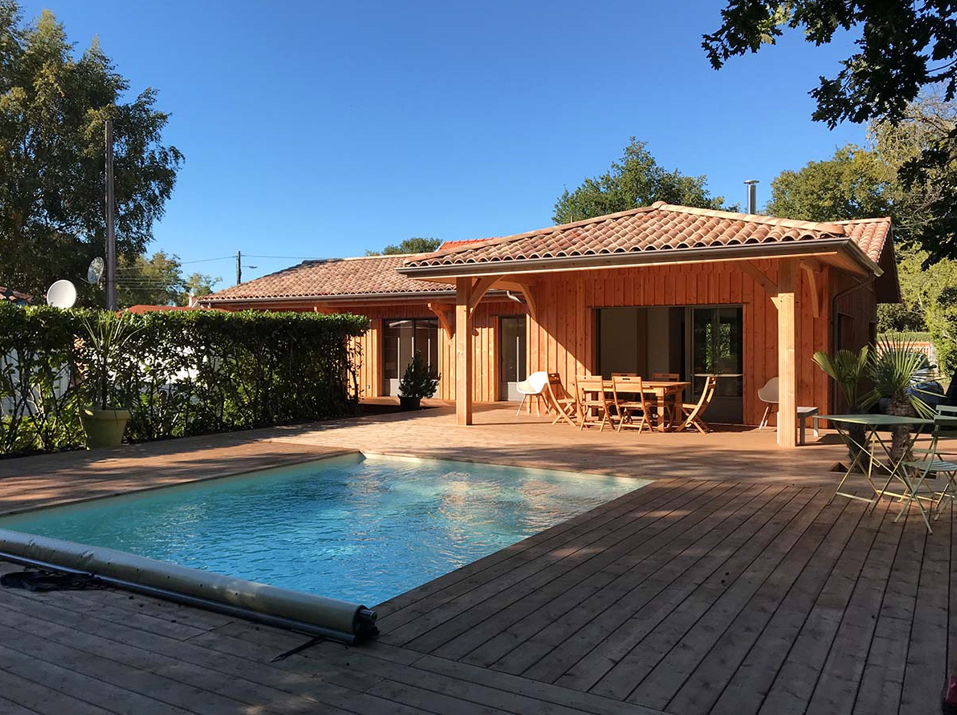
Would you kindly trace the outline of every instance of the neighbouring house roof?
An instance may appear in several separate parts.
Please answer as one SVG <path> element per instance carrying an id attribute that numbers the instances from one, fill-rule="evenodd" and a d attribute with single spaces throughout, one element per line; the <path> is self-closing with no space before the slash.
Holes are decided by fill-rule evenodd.
<path id="1" fill-rule="evenodd" d="M 829 239 L 843 240 L 856 246 L 863 258 L 875 264 L 879 261 L 892 224 L 887 218 L 821 223 L 679 206 L 657 202 L 649 206 L 515 235 L 443 247 L 436 252 L 412 256 L 404 262 L 402 270 L 519 262 L 536 260 L 646 253 L 737 246 L 755 246 L 818 241 Z"/>
<path id="2" fill-rule="evenodd" d="M 223 290 L 201 298 L 202 303 L 238 302 L 275 299 L 279 300 L 302 299 L 342 299 L 354 297 L 359 298 L 387 294 L 413 295 L 446 294 L 450 291 L 446 284 L 411 279 L 396 271 L 410 254 L 306 261 L 298 265 Z"/>
<path id="3" fill-rule="evenodd" d="M 26 305 L 30 303 L 31 299 L 30 295 L 0 286 L 0 301 L 8 302 L 20 306 Z"/>

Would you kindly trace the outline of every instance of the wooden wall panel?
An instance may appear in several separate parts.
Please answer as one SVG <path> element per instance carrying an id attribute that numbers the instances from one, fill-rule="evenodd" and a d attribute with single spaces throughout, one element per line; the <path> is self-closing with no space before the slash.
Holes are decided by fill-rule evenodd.
<path id="1" fill-rule="evenodd" d="M 573 389 L 578 374 L 592 374 L 596 368 L 596 337 L 591 327 L 595 319 L 595 308 L 641 306 L 743 305 L 744 420 L 749 424 L 758 424 L 765 406 L 757 399 L 757 390 L 777 374 L 777 311 L 761 286 L 732 262 L 679 266 L 643 267 L 549 274 L 538 277 L 537 290 L 543 305 L 538 324 L 530 320 L 529 370 L 559 371 L 567 388 Z M 826 268 L 819 277 L 824 291 L 818 319 L 812 316 L 809 284 L 802 271 L 798 333 L 798 403 L 828 409 L 828 381 L 811 359 L 816 350 L 830 350 L 830 294 Z M 758 261 L 757 265 L 773 280 L 778 279 L 773 261 Z M 849 308 L 861 312 L 862 305 Z"/>
<path id="2" fill-rule="evenodd" d="M 573 391 L 577 375 L 594 373 L 597 356 L 597 308 L 640 306 L 743 305 L 744 420 L 749 424 L 758 424 L 765 406 L 757 399 L 757 390 L 777 374 L 777 311 L 762 287 L 732 261 L 674 266 L 640 267 L 537 275 L 534 289 L 539 308 L 538 323 L 529 316 L 527 337 L 528 371 L 544 370 L 560 373 L 566 388 Z M 832 298 L 856 284 L 856 280 L 826 267 L 819 273 L 819 318 L 812 317 L 809 281 L 801 271 L 800 316 L 797 329 L 798 405 L 817 405 L 823 412 L 835 405 L 831 384 L 811 359 L 815 350 L 832 350 L 834 338 Z M 372 318 L 372 327 L 359 341 L 363 356 L 359 382 L 365 397 L 382 394 L 382 326 L 385 319 L 435 317 L 422 300 L 387 304 L 359 304 L 319 308 L 314 304 L 271 306 L 258 303 L 247 307 L 357 313 Z M 498 400 L 499 317 L 527 313 L 525 307 L 513 301 L 499 299 L 480 302 L 473 316 L 473 398 L 477 403 Z M 876 319 L 876 300 L 872 287 L 855 290 L 837 301 L 837 312 L 844 314 L 845 346 L 858 347 L 870 341 L 872 324 Z M 439 367 L 441 378 L 437 398 L 455 400 L 455 345 L 440 326 Z M 754 262 L 774 282 L 778 276 L 773 260 Z"/>

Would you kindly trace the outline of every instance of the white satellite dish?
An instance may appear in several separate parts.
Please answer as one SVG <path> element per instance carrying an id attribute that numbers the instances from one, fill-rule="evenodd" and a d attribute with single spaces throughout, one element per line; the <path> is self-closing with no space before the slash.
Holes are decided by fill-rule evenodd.
<path id="1" fill-rule="evenodd" d="M 102 276 L 105 269 L 105 260 L 101 257 L 95 257 L 91 262 L 88 268 L 87 277 L 87 282 L 92 285 L 98 284 Z"/>
<path id="2" fill-rule="evenodd" d="M 77 292 L 73 283 L 68 280 L 62 279 L 53 283 L 49 288 L 46 295 L 47 303 L 52 306 L 63 309 L 71 308 L 75 304 L 77 297 Z"/>

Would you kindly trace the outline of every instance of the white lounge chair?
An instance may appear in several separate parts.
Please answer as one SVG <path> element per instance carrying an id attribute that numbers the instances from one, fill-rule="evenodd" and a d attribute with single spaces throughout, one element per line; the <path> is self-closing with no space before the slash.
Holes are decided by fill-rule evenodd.
<path id="1" fill-rule="evenodd" d="M 515 415 L 519 415 L 526 401 L 531 397 L 540 397 L 536 407 L 536 411 L 539 416 L 541 415 L 540 407 L 549 378 L 547 372 L 541 371 L 533 373 L 525 380 L 517 384 L 515 388 L 518 393 L 524 396 Z M 546 403 L 546 411 L 549 407 Z"/>
<path id="2" fill-rule="evenodd" d="M 758 398 L 767 405 L 765 412 L 759 425 L 759 429 L 766 427 L 772 410 L 776 408 L 779 402 L 779 394 L 778 377 L 772 377 L 764 386 L 758 390 Z"/>

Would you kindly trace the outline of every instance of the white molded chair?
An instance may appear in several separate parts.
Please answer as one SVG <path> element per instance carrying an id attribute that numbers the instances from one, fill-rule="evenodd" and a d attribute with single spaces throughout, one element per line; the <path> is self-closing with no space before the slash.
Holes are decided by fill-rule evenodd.
<path id="1" fill-rule="evenodd" d="M 759 429 L 766 427 L 772 410 L 779 404 L 779 394 L 778 377 L 772 377 L 764 386 L 758 390 L 758 396 L 767 406 L 760 424 Z"/>
<path id="2" fill-rule="evenodd" d="M 549 380 L 548 373 L 543 371 L 539 371 L 533 373 L 525 380 L 517 384 L 515 390 L 524 396 L 515 415 L 519 415 L 526 401 L 531 397 L 540 397 L 536 409 L 540 417 L 540 405 L 544 395 L 544 392 Z M 546 411 L 549 407 L 546 403 Z"/>

